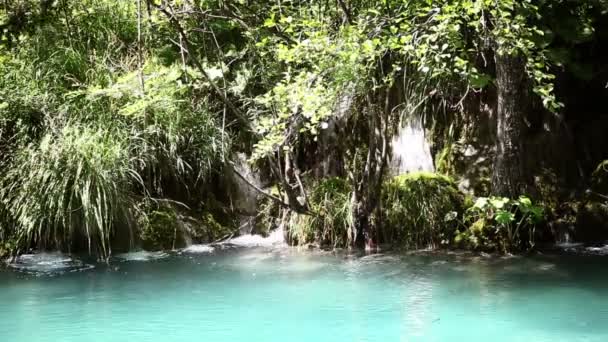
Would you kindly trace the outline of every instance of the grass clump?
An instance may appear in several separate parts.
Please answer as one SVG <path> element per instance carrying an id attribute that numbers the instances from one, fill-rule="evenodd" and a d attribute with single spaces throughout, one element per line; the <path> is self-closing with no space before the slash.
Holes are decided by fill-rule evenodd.
<path id="1" fill-rule="evenodd" d="M 19 247 L 37 246 L 43 248 L 70 248 L 75 237 L 82 236 L 86 237 L 89 253 L 93 247 L 98 249 L 98 254 L 106 258 L 111 252 L 110 239 L 116 219 L 124 219 L 131 207 L 131 202 L 129 197 L 130 185 L 139 178 L 131 167 L 131 160 L 128 154 L 128 139 L 115 131 L 70 123 L 56 132 L 49 132 L 37 143 L 31 143 L 18 152 L 11 163 L 5 165 L 8 169 L 1 179 L 2 189 L 0 197 L 9 221 L 14 223 L 15 234 Z"/>
<path id="2" fill-rule="evenodd" d="M 382 207 L 382 225 L 380 231 L 380 241 L 390 242 L 405 248 L 421 248 L 430 246 L 434 247 L 449 244 L 457 226 L 456 217 L 464 208 L 464 197 L 458 190 L 453 180 L 444 175 L 420 172 L 397 176 L 385 182 L 383 186 Z"/>
<path id="3" fill-rule="evenodd" d="M 290 234 L 295 244 L 318 243 L 323 246 L 340 247 L 345 247 L 351 245 L 351 228 L 353 224 L 351 212 L 351 188 L 348 182 L 344 179 L 335 177 L 322 180 L 314 187 L 309 196 L 312 215 L 293 215 L 290 226 Z"/>

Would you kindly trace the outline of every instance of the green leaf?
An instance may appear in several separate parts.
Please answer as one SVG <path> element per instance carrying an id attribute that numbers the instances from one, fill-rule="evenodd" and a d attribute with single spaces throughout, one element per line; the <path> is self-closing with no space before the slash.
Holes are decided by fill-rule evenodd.
<path id="1" fill-rule="evenodd" d="M 475 202 L 473 206 L 474 208 L 483 209 L 487 206 L 488 202 L 488 198 L 484 197 L 479 197 Z"/>
<path id="2" fill-rule="evenodd" d="M 508 211 L 504 210 L 500 210 L 496 213 L 495 218 L 496 222 L 503 225 L 507 225 L 514 221 L 516 216 L 512 213 Z"/>
<path id="3" fill-rule="evenodd" d="M 484 88 L 493 80 L 492 77 L 486 74 L 473 74 L 472 76 L 471 74 L 469 81 L 472 87 L 478 89 Z"/>
<path id="4" fill-rule="evenodd" d="M 503 209 L 505 206 L 510 200 L 508 198 L 504 198 L 504 197 L 502 198 L 492 198 L 490 199 L 490 203 L 494 208 L 499 209 Z"/>

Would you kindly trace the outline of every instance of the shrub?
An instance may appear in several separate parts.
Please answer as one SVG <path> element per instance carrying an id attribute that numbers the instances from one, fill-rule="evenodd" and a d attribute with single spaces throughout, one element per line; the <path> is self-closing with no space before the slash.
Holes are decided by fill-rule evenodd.
<path id="1" fill-rule="evenodd" d="M 456 217 L 463 209 L 464 197 L 458 190 L 453 180 L 445 176 L 437 174 L 420 172 L 397 176 L 385 182 L 383 187 L 380 237 L 382 241 L 391 243 L 407 248 L 419 248 L 423 247 L 445 245 L 449 243 L 457 226 Z"/>

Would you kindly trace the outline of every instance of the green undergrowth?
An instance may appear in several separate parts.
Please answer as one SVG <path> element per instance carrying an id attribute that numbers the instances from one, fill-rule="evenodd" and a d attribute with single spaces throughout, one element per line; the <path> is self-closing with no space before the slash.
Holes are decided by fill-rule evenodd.
<path id="1" fill-rule="evenodd" d="M 291 221 L 289 226 L 290 234 L 294 244 L 318 243 L 323 246 L 336 247 L 345 247 L 351 245 L 351 229 L 352 225 L 351 204 L 351 188 L 345 179 L 338 178 L 329 178 L 320 181 L 309 194 L 309 199 L 311 207 L 312 215 L 297 214 L 292 215 Z"/>
<path id="2" fill-rule="evenodd" d="M 594 171 L 591 176 L 591 189 L 595 192 L 608 197 L 608 160 L 604 160 L 603 162 L 599 163 Z"/>
<path id="3" fill-rule="evenodd" d="M 227 220 L 217 208 L 213 211 L 193 211 L 179 205 L 160 204 L 147 202 L 140 207 L 137 222 L 137 229 L 143 250 L 170 250 L 184 247 L 189 243 L 211 243 L 226 238 L 235 233 L 236 220 Z"/>
<path id="4" fill-rule="evenodd" d="M 462 228 L 457 231 L 454 241 L 455 245 L 461 248 L 475 250 L 506 253 L 529 250 L 535 248 L 536 229 L 545 218 L 544 207 L 534 204 L 528 197 L 522 196 L 517 199 L 512 199 L 501 197 L 479 197 L 472 206 L 467 209 L 462 218 Z"/>

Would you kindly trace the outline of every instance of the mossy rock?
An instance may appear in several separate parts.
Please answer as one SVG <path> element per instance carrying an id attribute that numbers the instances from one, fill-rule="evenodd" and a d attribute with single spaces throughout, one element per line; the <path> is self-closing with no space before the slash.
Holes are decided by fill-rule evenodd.
<path id="1" fill-rule="evenodd" d="M 575 240 L 586 243 L 603 243 L 608 240 L 608 204 L 601 202 L 590 201 L 580 205 L 578 211 L 576 221 L 575 236 Z"/>
<path id="2" fill-rule="evenodd" d="M 597 166 L 591 176 L 591 190 L 596 193 L 603 195 L 608 196 L 608 160 L 605 160 Z"/>
<path id="3" fill-rule="evenodd" d="M 179 230 L 179 224 L 176 211 L 170 207 L 165 207 L 152 211 L 146 215 L 139 218 L 140 238 L 142 242 L 142 247 L 146 250 L 167 250 L 179 247 L 183 247 L 184 243 L 181 238 L 183 236 Z"/>
<path id="4" fill-rule="evenodd" d="M 457 227 L 457 217 L 464 209 L 465 196 L 458 190 L 454 181 L 449 177 L 434 173 L 418 172 L 395 177 L 385 182 L 383 186 L 382 203 L 382 224 L 380 234 L 384 241 L 407 248 L 418 248 L 430 246 L 450 245 Z"/>
<path id="5" fill-rule="evenodd" d="M 435 165 L 437 172 L 442 174 L 449 175 L 453 175 L 456 173 L 454 163 L 455 163 L 454 158 L 453 152 L 452 150 L 453 144 L 450 143 L 445 145 L 435 156 Z"/>
<path id="6" fill-rule="evenodd" d="M 208 212 L 202 214 L 199 222 L 196 222 L 195 226 L 191 230 L 191 236 L 193 241 L 197 243 L 208 243 L 215 242 L 224 238 L 228 237 L 233 234 L 236 228 L 222 224 L 217 219 L 214 214 Z"/>
<path id="7" fill-rule="evenodd" d="M 476 251 L 493 252 L 499 250 L 503 243 L 497 233 L 496 228 L 493 222 L 491 222 L 484 218 L 479 218 L 463 230 L 458 230 L 455 234 L 453 246 L 458 248 Z"/>

